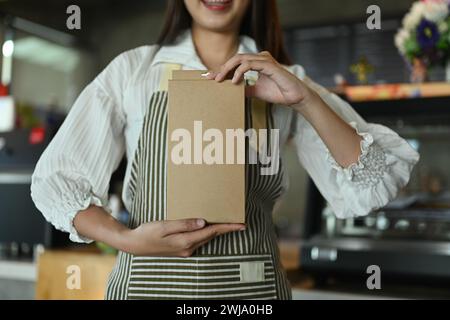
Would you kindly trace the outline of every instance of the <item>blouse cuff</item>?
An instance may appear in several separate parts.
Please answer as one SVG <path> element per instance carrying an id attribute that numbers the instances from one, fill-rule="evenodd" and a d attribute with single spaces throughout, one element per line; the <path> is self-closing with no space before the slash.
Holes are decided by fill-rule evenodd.
<path id="1" fill-rule="evenodd" d="M 99 207 L 103 207 L 102 201 L 97 197 L 93 195 L 83 195 L 79 194 L 73 199 L 76 199 L 79 209 L 71 211 L 67 215 L 69 226 L 68 225 L 69 238 L 71 241 L 79 243 L 91 243 L 94 241 L 80 235 L 75 228 L 73 222 L 75 217 L 79 212 L 88 209 L 92 204 Z"/>
<path id="2" fill-rule="evenodd" d="M 339 165 L 331 154 L 327 148 L 327 158 L 332 168 L 344 176 L 347 181 L 351 181 L 360 187 L 365 188 L 375 185 L 380 181 L 387 170 L 386 155 L 382 149 L 375 143 L 372 134 L 368 132 L 361 132 L 358 128 L 356 122 L 350 122 L 349 124 L 353 127 L 358 135 L 362 137 L 360 144 L 361 152 L 356 162 L 345 168 Z"/>
<path id="3" fill-rule="evenodd" d="M 92 193 L 90 185 L 84 178 L 72 177 L 67 176 L 64 184 L 59 186 L 61 190 L 57 203 L 52 204 L 52 213 L 50 216 L 55 228 L 69 233 L 69 237 L 71 241 L 81 243 L 90 243 L 94 241 L 80 235 L 75 228 L 73 222 L 74 218 L 79 212 L 87 209 L 92 205 L 105 208 L 105 210 L 109 211 L 101 199 Z"/>

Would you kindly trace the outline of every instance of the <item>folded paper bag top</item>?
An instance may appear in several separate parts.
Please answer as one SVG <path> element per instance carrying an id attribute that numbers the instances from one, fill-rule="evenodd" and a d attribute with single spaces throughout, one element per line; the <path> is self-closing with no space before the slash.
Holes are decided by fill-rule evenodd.
<path id="1" fill-rule="evenodd" d="M 227 80 L 221 83 L 212 80 L 208 80 L 201 76 L 207 71 L 187 71 L 175 70 L 168 86 L 168 129 L 167 133 L 168 144 L 167 177 L 167 220 L 173 220 L 191 218 L 203 218 L 209 223 L 245 223 L 245 164 L 237 160 L 239 152 L 245 152 L 245 147 L 235 139 L 227 139 L 227 130 L 245 130 L 245 84 L 236 85 Z M 228 152 L 233 149 L 235 154 L 233 163 L 226 161 L 228 143 Z M 205 158 L 212 155 L 215 160 L 213 164 Z M 234 148 L 229 147 L 234 143 Z"/>
<path id="2" fill-rule="evenodd" d="M 208 72 L 209 71 L 195 70 L 173 70 L 172 72 L 172 76 L 171 80 L 208 80 L 205 76 Z"/>

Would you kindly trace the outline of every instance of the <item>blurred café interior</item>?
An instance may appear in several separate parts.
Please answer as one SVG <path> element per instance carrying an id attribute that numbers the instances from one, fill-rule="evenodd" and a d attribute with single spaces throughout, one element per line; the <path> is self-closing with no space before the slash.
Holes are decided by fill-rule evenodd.
<path id="1" fill-rule="evenodd" d="M 310 77 L 346 99 L 368 121 L 381 123 L 395 130 L 420 152 L 421 160 L 415 168 L 410 182 L 393 202 L 367 216 L 341 220 L 336 218 L 298 162 L 295 152 L 288 147 L 285 161 L 289 173 L 290 189 L 277 205 L 273 217 L 277 231 L 283 264 L 291 281 L 294 299 L 369 299 L 450 298 L 450 17 L 448 0 L 440 1 L 448 7 L 434 17 L 424 16 L 414 0 L 314 0 L 278 0 L 286 47 L 294 62 L 303 66 Z M 102 299 L 107 278 L 115 260 L 115 250 L 101 243 L 78 245 L 69 242 L 68 235 L 57 231 L 44 220 L 30 198 L 31 175 L 37 160 L 64 120 L 78 94 L 112 59 L 123 51 L 155 42 L 161 28 L 166 3 L 162 0 L 77 0 L 1 0 L 0 5 L 0 41 L 2 45 L 0 103 L 0 299 Z M 115 217 L 126 223 L 127 213 L 120 202 L 125 159 L 110 181 L 110 205 Z M 71 290 L 65 285 L 70 265 L 78 265 L 84 271 L 81 290 Z M 67 30 L 67 7 L 73 4 L 82 8 L 81 30 Z M 369 29 L 366 24 L 369 5 L 378 5 L 381 15 L 381 29 Z M 372 265 L 379 266 L 381 271 L 381 289 L 368 289 L 366 281 L 370 275 L 366 269 Z M 428 41 L 426 50 L 422 50 L 423 41 Z"/>

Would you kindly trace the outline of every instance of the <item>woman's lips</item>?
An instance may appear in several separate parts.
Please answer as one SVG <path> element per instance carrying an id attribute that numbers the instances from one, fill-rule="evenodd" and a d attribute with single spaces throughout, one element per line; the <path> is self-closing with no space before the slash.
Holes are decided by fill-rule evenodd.
<path id="1" fill-rule="evenodd" d="M 207 8 L 211 10 L 218 11 L 222 11 L 227 9 L 231 6 L 232 0 L 202 0 L 202 2 L 205 6 Z"/>

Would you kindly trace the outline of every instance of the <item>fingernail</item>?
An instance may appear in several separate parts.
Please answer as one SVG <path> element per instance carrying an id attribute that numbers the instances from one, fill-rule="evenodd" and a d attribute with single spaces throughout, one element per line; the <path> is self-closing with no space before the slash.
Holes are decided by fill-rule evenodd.
<path id="1" fill-rule="evenodd" d="M 212 74 L 211 73 L 211 72 L 207 72 L 200 75 L 203 77 L 207 77 Z"/>
<path id="2" fill-rule="evenodd" d="M 244 227 L 242 227 L 237 231 L 242 231 L 246 230 L 246 229 L 245 225 Z"/>
<path id="3" fill-rule="evenodd" d="M 197 224 L 199 227 L 203 227 L 205 225 L 205 221 L 203 219 L 199 219 L 197 220 Z"/>

